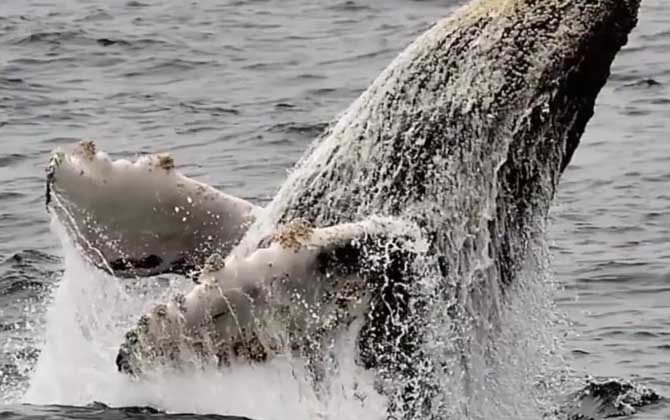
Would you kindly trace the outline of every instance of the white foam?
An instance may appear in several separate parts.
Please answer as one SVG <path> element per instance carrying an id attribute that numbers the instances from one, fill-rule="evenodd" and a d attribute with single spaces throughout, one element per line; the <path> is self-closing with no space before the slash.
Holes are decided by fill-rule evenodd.
<path id="1" fill-rule="evenodd" d="M 128 280 L 119 280 L 89 266 L 81 257 L 59 224 L 53 221 L 52 227 L 63 243 L 65 271 L 47 314 L 46 336 L 41 355 L 22 403 L 83 405 L 98 401 L 114 406 L 151 406 L 170 412 L 180 412 L 240 415 L 264 420 L 369 419 L 381 418 L 385 412 L 385 400 L 374 391 L 372 374 L 357 367 L 354 361 L 354 331 L 340 341 L 336 352 L 338 369 L 325 380 L 327 390 L 317 393 L 303 371 L 299 361 L 281 357 L 266 364 L 255 366 L 241 366 L 220 370 L 198 371 L 178 374 L 174 372 L 158 374 L 144 381 L 136 381 L 117 372 L 115 362 L 116 353 L 126 331 L 147 308 L 162 300 L 170 290 L 191 286 L 176 282 L 167 288 L 155 283 L 149 288 L 144 278 L 141 285 L 129 285 Z"/>

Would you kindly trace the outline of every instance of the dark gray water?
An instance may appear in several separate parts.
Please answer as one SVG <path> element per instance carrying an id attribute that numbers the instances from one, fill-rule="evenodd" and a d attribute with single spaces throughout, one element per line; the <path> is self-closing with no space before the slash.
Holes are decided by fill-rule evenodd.
<path id="1" fill-rule="evenodd" d="M 183 172 L 260 204 L 271 197 L 305 147 L 338 112 L 343 110 L 377 75 L 404 46 L 438 18 L 449 13 L 457 2 L 393 0 L 314 2 L 302 0 L 176 1 L 8 0 L 0 3 L 0 137 L 4 146 L 0 152 L 1 209 L 0 218 L 0 361 L 2 398 L 9 403 L 21 402 L 45 335 L 43 321 L 51 290 L 62 276 L 61 246 L 44 209 L 43 170 L 50 151 L 59 145 L 90 137 L 116 157 L 151 151 L 170 151 Z M 551 216 L 555 276 L 566 288 L 556 299 L 574 325 L 565 350 L 568 364 L 583 374 L 632 378 L 670 397 L 670 4 L 664 0 L 644 0 L 639 26 L 616 61 L 610 81 L 600 96 L 597 111 L 562 182 L 559 197 Z M 101 408 L 29 407 L 7 406 L 14 418 L 101 415 L 111 418 L 144 417 L 151 413 L 114 411 Z M 670 408 L 660 405 L 638 414 L 637 418 L 669 418 Z M 82 379 L 91 367 L 82 362 Z"/>

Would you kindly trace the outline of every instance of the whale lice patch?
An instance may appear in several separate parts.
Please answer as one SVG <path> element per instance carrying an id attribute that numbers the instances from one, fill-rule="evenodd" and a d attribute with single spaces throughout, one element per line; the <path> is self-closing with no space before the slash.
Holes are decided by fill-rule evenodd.
<path id="1" fill-rule="evenodd" d="M 173 158 L 168 154 L 161 154 L 157 156 L 158 158 L 158 162 L 157 166 L 162 169 L 169 171 L 175 168 L 175 163 Z"/>
<path id="2" fill-rule="evenodd" d="M 80 147 L 84 155 L 88 160 L 93 161 L 95 157 L 96 153 L 96 146 L 94 141 L 90 140 L 82 140 L 79 144 Z"/>
<path id="3" fill-rule="evenodd" d="M 272 237 L 272 242 L 278 242 L 283 248 L 297 250 L 310 238 L 315 228 L 308 222 L 303 219 L 299 219 L 292 222 L 286 226 Z"/>

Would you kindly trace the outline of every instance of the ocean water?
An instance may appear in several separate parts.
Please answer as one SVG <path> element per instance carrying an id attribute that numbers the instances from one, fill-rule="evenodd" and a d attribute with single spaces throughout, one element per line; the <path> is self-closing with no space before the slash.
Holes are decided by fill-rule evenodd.
<path id="1" fill-rule="evenodd" d="M 233 378 L 190 378 L 192 397 L 178 387 L 133 391 L 132 384 L 99 379 L 114 376 L 113 360 L 95 356 L 118 344 L 111 339 L 86 352 L 87 341 L 71 341 L 63 351 L 73 353 L 73 364 L 61 367 L 58 380 L 49 381 L 49 371 L 35 372 L 36 362 L 47 341 L 49 309 L 67 297 L 67 290 L 54 291 L 64 275 L 90 278 L 92 284 L 112 284 L 84 267 L 60 241 L 58 226 L 53 226 L 44 206 L 44 167 L 52 148 L 88 137 L 116 157 L 161 151 L 172 152 L 181 171 L 260 205 L 270 199 L 308 143 L 363 90 L 407 43 L 462 2 L 391 0 L 316 2 L 301 0 L 173 1 L 7 0 L 0 3 L 0 179 L 0 371 L 0 397 L 8 405 L 3 416 L 19 418 L 68 416 L 118 418 L 160 416 L 147 409 L 108 409 L 94 401 L 115 405 L 153 405 L 166 411 L 229 414 L 220 399 L 242 400 L 238 414 L 258 418 L 301 418 L 298 405 L 286 402 L 281 392 L 258 408 L 248 392 L 210 386 L 214 379 L 253 386 L 263 383 L 268 372 L 246 371 Z M 564 287 L 554 297 L 572 325 L 566 329 L 565 364 L 579 374 L 632 379 L 670 397 L 670 4 L 665 0 L 644 0 L 637 29 L 615 62 L 610 80 L 600 96 L 595 114 L 563 179 L 551 217 L 552 276 Z M 670 418 L 670 407 L 662 404 L 644 409 L 635 419 Z M 102 305 L 113 305 L 119 292 L 112 288 L 90 298 Z M 367 413 L 343 404 L 337 418 L 353 418 Z M 121 399 L 121 393 L 103 392 L 115 387 L 130 387 Z M 291 375 L 276 365 L 274 378 Z M 22 402 L 71 406 L 16 405 Z M 128 317 L 141 310 L 127 305 Z M 272 387 L 292 387 L 276 379 Z"/>

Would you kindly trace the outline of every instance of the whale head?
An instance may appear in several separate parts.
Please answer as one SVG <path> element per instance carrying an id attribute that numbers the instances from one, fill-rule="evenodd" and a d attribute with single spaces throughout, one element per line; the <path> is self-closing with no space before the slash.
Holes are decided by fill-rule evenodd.
<path id="1" fill-rule="evenodd" d="M 359 220 L 371 214 L 399 216 L 416 221 L 433 243 L 435 252 L 455 261 L 464 241 L 479 234 L 491 238 L 499 255 L 495 259 L 501 266 L 503 284 L 511 281 L 510 267 L 518 265 L 530 237 L 538 231 L 534 226 L 545 218 L 562 172 L 566 168 L 593 113 L 597 95 L 609 77 L 611 64 L 636 23 L 639 0 L 481 0 L 472 2 L 436 24 L 407 47 L 307 151 L 270 206 L 271 228 L 298 217 L 320 226 Z M 511 244 L 518 244 L 519 253 L 510 250 Z M 463 273 L 454 272 L 455 282 Z"/>
<path id="2" fill-rule="evenodd" d="M 640 0 L 577 0 L 568 2 L 555 0 L 544 1 L 532 0 L 483 0 L 466 7 L 446 22 L 437 25 L 447 31 L 455 30 L 451 37 L 456 43 L 449 47 L 472 45 L 472 51 L 455 54 L 463 60 L 464 80 L 474 84 L 468 91 L 477 93 L 471 101 L 462 100 L 464 110 L 474 113 L 475 125 L 482 126 L 481 117 L 488 114 L 494 128 L 507 131 L 513 138 L 509 156 L 526 154 L 514 146 L 532 138 L 533 147 L 543 149 L 561 146 L 558 170 L 564 170 L 578 145 L 587 123 L 593 114 L 596 97 L 610 75 L 610 68 L 616 54 L 627 41 L 628 35 L 636 24 Z"/>

